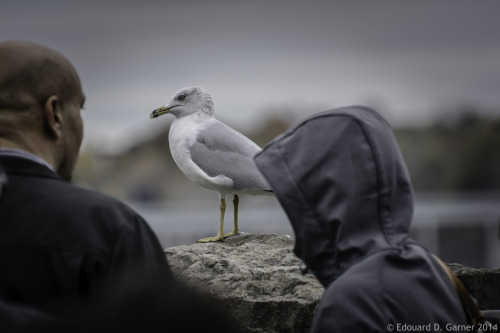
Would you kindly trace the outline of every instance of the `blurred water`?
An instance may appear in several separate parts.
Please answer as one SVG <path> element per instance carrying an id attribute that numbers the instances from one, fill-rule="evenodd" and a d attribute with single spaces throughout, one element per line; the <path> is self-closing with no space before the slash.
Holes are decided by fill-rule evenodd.
<path id="1" fill-rule="evenodd" d="M 412 225 L 412 237 L 448 262 L 456 262 L 475 267 L 494 268 L 500 267 L 500 245 L 499 232 L 500 210 L 500 194 L 477 194 L 471 195 L 440 193 L 425 193 L 417 195 L 414 219 Z M 219 219 L 219 203 L 216 196 L 211 196 L 206 200 L 170 202 L 162 204 L 150 204 L 128 203 L 146 219 L 158 236 L 163 248 L 186 244 L 191 244 L 204 237 L 214 236 L 218 233 Z M 262 233 L 276 233 L 293 235 L 293 229 L 275 197 L 262 197 L 240 196 L 239 227 L 241 232 Z M 232 199 L 228 196 L 225 223 L 225 232 L 231 232 L 233 224 L 233 216 Z"/>
<path id="2" fill-rule="evenodd" d="M 144 217 L 155 232 L 164 248 L 174 246 L 194 243 L 201 238 L 214 236 L 218 233 L 220 210 L 217 196 L 211 196 L 212 200 L 199 200 L 191 202 L 186 201 L 178 202 L 168 202 L 164 204 L 150 204 L 128 203 Z M 266 196 L 259 197 L 247 196 L 240 196 L 239 213 L 239 230 L 243 232 L 258 233 L 275 233 L 293 235 L 293 231 L 284 212 L 275 198 Z M 225 232 L 230 232 L 233 227 L 233 210 L 232 197 L 228 197 L 225 218 Z"/>
<path id="3" fill-rule="evenodd" d="M 434 253 L 438 254 L 444 261 L 459 263 L 478 268 L 487 268 L 491 269 L 500 267 L 500 192 L 472 193 L 441 193 L 418 193 L 416 197 L 416 204 L 412 232 L 412 236 Z"/>

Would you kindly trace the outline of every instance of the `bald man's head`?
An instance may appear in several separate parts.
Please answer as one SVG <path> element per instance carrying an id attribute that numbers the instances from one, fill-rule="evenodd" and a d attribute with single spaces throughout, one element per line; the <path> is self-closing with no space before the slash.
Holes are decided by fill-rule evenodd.
<path id="1" fill-rule="evenodd" d="M 75 69 L 63 55 L 47 47 L 33 43 L 18 41 L 9 41 L 0 43 L 0 147 L 19 149 L 32 153 L 44 159 L 55 168 L 58 173 L 65 179 L 70 179 L 77 158 L 83 135 L 83 127 L 80 112 L 84 99 L 80 81 Z"/>
<path id="2" fill-rule="evenodd" d="M 81 93 L 81 84 L 75 69 L 63 55 L 47 47 L 33 43 L 18 41 L 7 41 L 0 44 L 0 110 L 25 110 L 44 103 L 49 96 L 54 95 L 59 96 L 61 103 L 65 103 L 76 95 Z"/>

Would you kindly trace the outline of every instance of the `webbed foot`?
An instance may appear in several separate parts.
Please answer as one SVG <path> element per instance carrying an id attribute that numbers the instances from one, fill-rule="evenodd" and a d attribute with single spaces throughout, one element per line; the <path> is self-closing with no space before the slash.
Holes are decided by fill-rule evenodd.
<path id="1" fill-rule="evenodd" d="M 233 231 L 229 233 L 225 233 L 224 236 L 224 238 L 234 235 L 239 233 L 237 229 L 233 229 Z"/>
<path id="2" fill-rule="evenodd" d="M 220 241 L 227 237 L 225 234 L 218 234 L 217 236 L 213 237 L 203 238 L 198 240 L 197 242 L 200 243 L 204 243 L 215 242 Z"/>
<path id="3" fill-rule="evenodd" d="M 215 242 L 223 240 L 228 237 L 233 235 L 238 234 L 238 230 L 234 230 L 230 233 L 218 234 L 217 236 L 213 237 L 203 238 L 198 240 L 197 243 L 204 243 Z"/>

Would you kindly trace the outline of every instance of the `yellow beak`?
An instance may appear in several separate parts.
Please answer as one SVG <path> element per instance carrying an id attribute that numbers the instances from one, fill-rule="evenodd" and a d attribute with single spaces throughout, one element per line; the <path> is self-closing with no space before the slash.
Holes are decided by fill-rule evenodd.
<path id="1" fill-rule="evenodd" d="M 163 106 L 156 109 L 151 113 L 150 117 L 151 119 L 156 118 L 164 114 L 168 114 L 173 107 L 174 106 L 170 107 Z"/>

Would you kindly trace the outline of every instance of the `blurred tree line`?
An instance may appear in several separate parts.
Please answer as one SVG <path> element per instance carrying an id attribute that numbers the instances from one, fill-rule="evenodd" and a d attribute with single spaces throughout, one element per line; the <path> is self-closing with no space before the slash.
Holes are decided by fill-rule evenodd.
<path id="1" fill-rule="evenodd" d="M 416 191 L 500 191 L 500 117 L 485 116 L 473 109 L 465 109 L 458 113 L 445 115 L 433 125 L 422 128 L 404 128 L 396 129 L 395 133 L 406 162 Z"/>
<path id="2" fill-rule="evenodd" d="M 472 108 L 442 115 L 440 120 L 429 126 L 419 127 L 395 128 L 394 131 L 407 165 L 416 191 L 500 191 L 500 117 L 492 115 L 488 116 Z M 123 199 L 136 200 L 146 202 L 172 200 L 187 196 L 206 195 L 197 185 L 191 184 L 176 166 L 171 157 L 168 145 L 169 125 L 150 140 L 138 143 L 122 153 L 115 155 L 103 155 L 92 149 L 82 152 L 75 174 L 75 179 L 77 183 Z M 284 132 L 299 120 L 281 116 L 286 113 L 270 112 L 271 117 L 254 133 L 244 133 L 262 147 L 278 135 Z"/>

